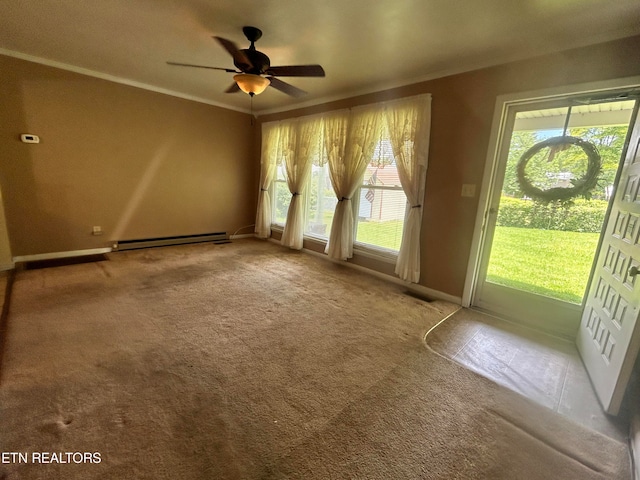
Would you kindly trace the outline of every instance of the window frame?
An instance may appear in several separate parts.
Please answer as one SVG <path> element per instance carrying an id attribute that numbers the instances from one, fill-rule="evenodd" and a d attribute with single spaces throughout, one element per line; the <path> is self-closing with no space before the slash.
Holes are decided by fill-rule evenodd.
<path id="1" fill-rule="evenodd" d="M 360 201 L 362 188 L 401 192 L 405 199 L 405 208 L 402 220 L 404 229 L 409 204 L 404 191 L 401 185 L 363 185 L 364 175 L 352 198 L 352 214 L 354 219 L 353 234 L 353 249 L 357 254 L 389 263 L 395 263 L 399 254 L 400 246 L 396 250 L 356 240 L 358 230 Z M 305 231 L 302 239 L 316 241 L 326 245 L 329 239 L 329 233 L 325 236 L 308 232 L 306 230 L 308 219 L 310 203 L 310 194 L 313 175 L 309 175 L 304 192 L 304 217 Z M 287 186 L 287 180 L 279 179 L 277 172 L 269 189 L 272 205 L 272 212 L 276 212 L 276 203 L 277 199 L 276 190 L 277 183 L 283 183 Z M 385 127 L 385 132 L 379 140 L 379 145 L 376 150 L 378 159 L 384 148 L 391 149 L 391 141 Z M 272 214 L 272 229 L 283 232 L 286 221 L 281 224 L 275 221 L 275 214 Z M 276 166 L 278 172 L 282 169 L 280 160 Z M 323 164 L 323 168 L 328 168 L 326 160 Z M 372 156 L 371 162 L 377 156 Z M 327 231 L 330 232 L 330 224 Z"/>
<path id="2" fill-rule="evenodd" d="M 408 205 L 404 191 L 401 186 L 371 185 L 363 185 L 361 184 L 354 194 L 354 200 L 352 200 L 354 223 L 354 230 L 353 234 L 354 242 L 354 251 L 356 250 L 360 253 L 367 253 L 369 257 L 377 258 L 396 259 L 399 253 L 399 249 L 398 251 L 368 243 L 360 242 L 356 240 L 358 227 L 359 224 L 358 217 L 362 188 L 377 190 L 398 191 L 402 192 L 405 198 L 405 209 L 403 217 L 403 229 Z"/>
<path id="3" fill-rule="evenodd" d="M 354 217 L 354 228 L 353 232 L 354 244 L 354 251 L 361 255 L 389 262 L 396 261 L 399 251 L 394 250 L 368 243 L 361 242 L 356 240 L 359 221 L 357 217 L 359 212 L 361 192 L 362 188 L 387 191 L 405 192 L 401 186 L 371 185 L 361 185 L 356 190 L 352 199 L 352 213 Z M 270 196 L 272 203 L 272 212 L 276 212 L 276 200 L 277 202 L 276 187 L 276 183 L 282 183 L 286 186 L 286 180 L 274 178 L 270 187 Z M 305 232 L 303 238 L 312 240 L 326 244 L 330 235 L 324 236 L 317 234 Z M 305 225 L 307 222 L 307 217 L 310 199 L 307 194 L 312 180 L 310 175 L 308 183 L 305 187 Z M 272 228 L 277 231 L 283 231 L 285 223 L 277 223 L 274 216 L 272 222 Z M 404 214 L 403 223 L 406 216 L 407 203 Z"/>

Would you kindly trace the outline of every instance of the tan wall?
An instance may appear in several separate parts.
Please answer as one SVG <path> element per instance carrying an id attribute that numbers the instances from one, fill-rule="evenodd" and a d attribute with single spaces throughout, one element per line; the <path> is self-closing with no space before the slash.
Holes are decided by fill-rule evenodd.
<path id="1" fill-rule="evenodd" d="M 239 228 L 254 223 L 259 163 L 255 162 L 255 127 L 251 125 L 249 115 L 110 82 L 0 55 L 0 181 L 13 256 L 105 247 L 114 240 L 157 237 L 225 231 L 231 234 Z M 42 143 L 35 145 L 20 143 L 21 132 L 39 135 Z M 102 226 L 104 236 L 91 236 L 93 225 Z"/>
<path id="2" fill-rule="evenodd" d="M 640 36 L 618 41 L 442 78 L 414 85 L 298 110 L 260 117 L 260 121 L 265 122 L 382 101 L 400 97 L 425 93 L 432 93 L 432 127 L 422 237 L 422 275 L 420 283 L 427 287 L 456 296 L 462 296 L 479 198 L 461 198 L 462 184 L 476 184 L 478 191 L 481 186 L 496 99 L 499 95 L 544 89 L 554 87 L 640 75 L 640 63 L 636 60 L 640 47 Z"/>
<path id="3" fill-rule="evenodd" d="M 138 89 L 2 56 L 0 56 L 0 105 L 0 180 L 13 256 L 108 246 L 112 240 L 236 230 L 254 222 L 259 162 L 259 123 L 252 127 L 248 115 Z M 462 183 L 481 184 L 496 97 L 503 94 L 640 75 L 640 63 L 633 61 L 640 50 L 640 36 L 623 40 L 457 75 L 313 107 L 260 117 L 261 122 L 310 114 L 428 92 L 433 95 L 432 130 L 422 241 L 422 285 L 456 296 L 462 295 L 478 200 L 460 197 Z M 25 145 L 18 140 L 20 132 L 40 135 L 40 145 Z M 99 237 L 90 236 L 92 225 L 101 225 L 106 235 Z"/>

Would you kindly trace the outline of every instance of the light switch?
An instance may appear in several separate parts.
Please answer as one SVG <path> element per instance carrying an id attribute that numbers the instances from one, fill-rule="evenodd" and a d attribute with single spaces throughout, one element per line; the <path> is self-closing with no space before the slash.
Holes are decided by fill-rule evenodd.
<path id="1" fill-rule="evenodd" d="M 462 185 L 462 189 L 461 196 L 464 197 L 473 197 L 475 196 L 476 186 L 475 184 L 464 184 Z"/>

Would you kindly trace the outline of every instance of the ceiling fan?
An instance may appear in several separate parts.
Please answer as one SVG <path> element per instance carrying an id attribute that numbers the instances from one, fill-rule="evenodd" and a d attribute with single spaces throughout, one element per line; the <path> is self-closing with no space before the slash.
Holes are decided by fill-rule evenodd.
<path id="1" fill-rule="evenodd" d="M 233 41 L 217 36 L 213 36 L 233 58 L 235 69 L 190 64 L 168 61 L 167 64 L 172 65 L 221 70 L 237 74 L 233 76 L 235 83 L 228 88 L 224 93 L 234 93 L 240 91 L 247 93 L 251 96 L 261 93 L 269 86 L 296 98 L 308 93 L 276 77 L 282 76 L 301 77 L 324 77 L 325 73 L 323 67 L 317 64 L 309 65 L 271 66 L 269 57 L 255 48 L 255 42 L 262 37 L 262 31 L 256 27 L 245 26 L 242 31 L 251 44 L 249 48 L 239 49 Z"/>

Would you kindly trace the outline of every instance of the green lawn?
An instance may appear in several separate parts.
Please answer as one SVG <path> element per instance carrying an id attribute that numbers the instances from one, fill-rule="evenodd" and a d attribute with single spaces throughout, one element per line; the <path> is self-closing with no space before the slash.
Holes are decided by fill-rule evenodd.
<path id="1" fill-rule="evenodd" d="M 581 303 L 588 280 L 599 237 L 599 233 L 585 233 L 497 226 L 495 232 L 487 276 L 488 281 L 502 285 L 532 292 L 575 303 Z"/>
<path id="2" fill-rule="evenodd" d="M 359 222 L 357 229 L 356 241 L 358 242 L 398 251 L 401 244 L 403 228 L 403 222 L 398 220 L 381 222 L 375 221 L 363 221 Z M 326 226 L 326 236 L 328 237 L 332 223 L 334 211 L 324 212 L 322 221 Z M 353 219 L 357 222 L 359 220 Z"/>
<path id="3" fill-rule="evenodd" d="M 397 251 L 399 250 L 402 238 L 403 222 L 396 220 L 391 221 L 379 222 L 374 221 L 362 222 L 358 224 L 356 241 L 373 245 Z"/>
<path id="4" fill-rule="evenodd" d="M 489 282 L 523 290 L 574 303 L 581 303 L 588 280 L 599 237 L 599 233 L 585 233 L 496 226 L 487 278 Z M 399 250 L 402 236 L 402 221 L 389 221 L 387 222 L 360 222 L 358 226 L 357 241 L 395 250 Z M 331 223 L 332 212 L 323 219 L 329 230 Z"/>

